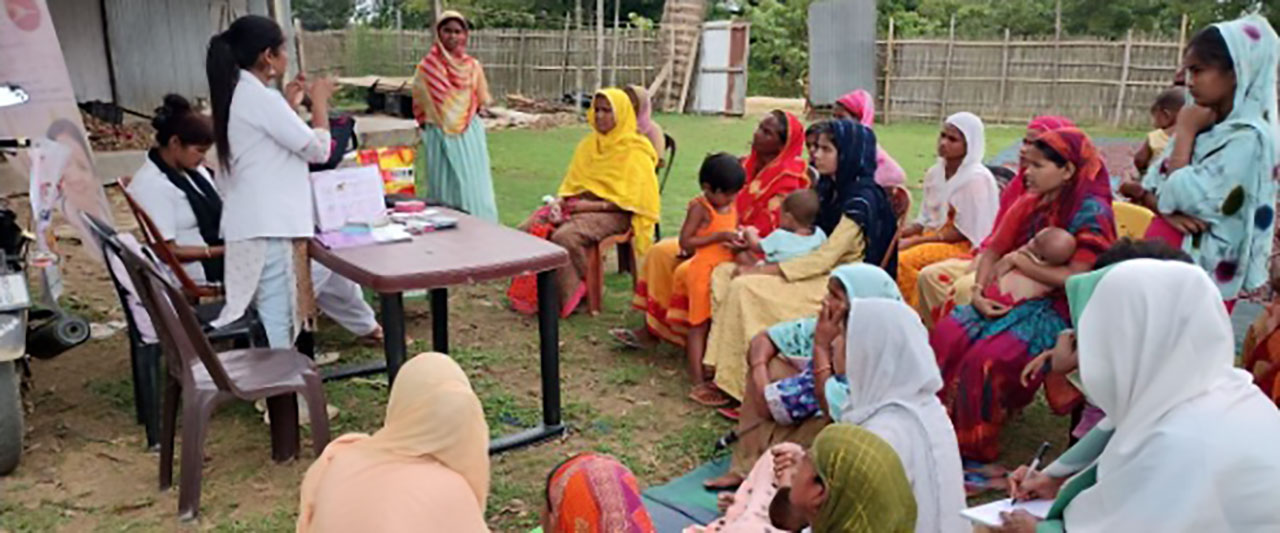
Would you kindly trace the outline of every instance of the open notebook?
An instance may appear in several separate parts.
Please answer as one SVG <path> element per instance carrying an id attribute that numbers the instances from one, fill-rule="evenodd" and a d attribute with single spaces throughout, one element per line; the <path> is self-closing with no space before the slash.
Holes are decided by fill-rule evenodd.
<path id="1" fill-rule="evenodd" d="M 1023 510 L 1041 519 L 1046 517 L 1053 504 L 1053 500 L 1045 499 L 1020 501 L 1013 505 L 1011 499 L 1004 499 L 960 511 L 962 516 L 976 523 L 992 527 L 999 527 L 1003 525 L 1000 513 L 1011 512 L 1018 509 Z"/>

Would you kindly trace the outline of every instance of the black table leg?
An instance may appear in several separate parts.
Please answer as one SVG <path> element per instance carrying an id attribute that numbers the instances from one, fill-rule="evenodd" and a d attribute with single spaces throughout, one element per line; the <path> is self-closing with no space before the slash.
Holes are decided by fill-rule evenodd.
<path id="1" fill-rule="evenodd" d="M 432 318 L 433 348 L 436 352 L 445 354 L 449 353 L 448 325 L 448 292 L 447 288 L 430 289 L 430 309 Z"/>
<path id="2" fill-rule="evenodd" d="M 403 294 L 399 292 L 393 293 L 381 293 L 379 297 L 381 305 L 387 373 L 389 384 L 394 382 L 395 377 L 407 354 Z"/>
<path id="3" fill-rule="evenodd" d="M 529 445 L 560 435 L 564 432 L 561 409 L 559 361 L 559 299 L 554 270 L 537 274 L 538 315 L 540 350 L 543 419 L 540 426 L 491 441 L 490 453 L 494 454 Z"/>

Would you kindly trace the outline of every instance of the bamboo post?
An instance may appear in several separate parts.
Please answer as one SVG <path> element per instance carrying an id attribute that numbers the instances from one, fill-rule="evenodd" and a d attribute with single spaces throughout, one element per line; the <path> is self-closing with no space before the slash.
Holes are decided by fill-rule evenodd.
<path id="1" fill-rule="evenodd" d="M 671 23 L 671 32 L 669 32 L 671 39 L 668 45 L 671 45 L 671 50 L 667 55 L 667 64 L 671 65 L 671 72 L 667 72 L 667 90 L 663 91 L 662 100 L 663 109 L 671 110 L 671 88 L 672 82 L 676 77 L 676 23 Z"/>
<path id="2" fill-rule="evenodd" d="M 1055 12 L 1055 27 L 1052 68 L 1053 68 L 1052 79 L 1052 83 L 1050 87 L 1049 96 L 1050 100 L 1056 102 L 1061 72 L 1060 57 L 1061 59 L 1061 34 L 1062 30 L 1061 7 L 1061 0 L 1057 0 Z M 1057 111 L 1063 111 L 1060 107 Z"/>
<path id="3" fill-rule="evenodd" d="M 581 58 L 577 57 L 580 46 L 581 31 L 583 28 L 583 21 L 582 0 L 575 1 L 575 22 L 574 27 L 575 31 L 572 37 L 572 48 L 574 55 L 571 61 L 574 67 L 575 75 L 575 82 L 574 89 L 575 93 L 582 94 L 584 87 L 584 75 L 582 65 Z"/>
<path id="4" fill-rule="evenodd" d="M 1132 28 L 1130 28 L 1127 33 L 1124 46 L 1121 77 L 1116 102 L 1112 119 L 1113 125 L 1119 125 L 1129 79 L 1129 74 L 1131 59 L 1133 36 Z"/>
<path id="5" fill-rule="evenodd" d="M 1007 118 L 1007 89 L 1009 73 L 1011 31 L 1007 27 L 1004 32 L 1004 39 L 1002 47 L 1001 60 L 1001 70 L 998 94 L 998 106 L 1000 110 L 1000 114 L 999 121 L 1004 122 Z"/>
<path id="6" fill-rule="evenodd" d="M 640 85 L 647 87 L 649 83 L 648 78 L 648 53 L 647 55 L 648 40 L 645 30 L 641 29 L 638 33 L 640 34 L 639 42 L 639 52 L 640 64 L 642 67 Z M 653 98 L 652 90 L 649 97 Z M 627 36 L 630 37 L 630 32 Z"/>
<path id="7" fill-rule="evenodd" d="M 567 73 L 569 69 L 570 41 L 570 14 L 566 12 L 565 16 L 563 42 L 562 65 L 559 82 L 560 89 L 559 93 L 563 94 L 567 92 Z"/>
<path id="8" fill-rule="evenodd" d="M 611 61 L 612 67 L 609 84 L 611 86 L 617 86 L 617 82 L 619 51 L 619 36 L 621 32 L 620 23 L 620 6 L 621 0 L 615 0 L 614 20 L 612 44 L 613 48 Z"/>
<path id="9" fill-rule="evenodd" d="M 947 42 L 946 63 L 944 69 L 939 106 L 939 121 L 944 120 L 947 115 L 947 102 L 952 69 L 952 63 L 954 56 L 956 16 L 952 14 L 950 21 L 949 37 Z"/>
<path id="10" fill-rule="evenodd" d="M 677 107 L 676 112 L 680 114 L 684 113 L 694 71 L 699 68 L 698 57 L 700 46 L 701 29 L 700 25 L 693 39 L 693 49 L 692 53 L 689 57 L 686 71 L 684 76 Z"/>
<path id="11" fill-rule="evenodd" d="M 596 0 L 596 60 L 595 64 L 596 78 L 596 88 L 604 87 L 604 0 Z"/>
<path id="12" fill-rule="evenodd" d="M 887 39 L 884 74 L 883 104 L 884 112 L 881 116 L 884 123 L 889 124 L 891 120 L 892 104 L 891 92 L 894 60 L 895 52 L 895 19 L 890 16 Z"/>
<path id="13" fill-rule="evenodd" d="M 525 31 L 522 27 L 517 30 L 517 50 L 516 73 L 516 92 L 524 96 L 524 81 L 526 65 L 525 36 Z"/>
<path id="14" fill-rule="evenodd" d="M 1189 19 L 1188 15 L 1184 13 L 1181 18 L 1178 46 L 1175 58 L 1175 71 L 1181 68 L 1182 58 L 1187 42 L 1187 38 L 1189 23 Z"/>

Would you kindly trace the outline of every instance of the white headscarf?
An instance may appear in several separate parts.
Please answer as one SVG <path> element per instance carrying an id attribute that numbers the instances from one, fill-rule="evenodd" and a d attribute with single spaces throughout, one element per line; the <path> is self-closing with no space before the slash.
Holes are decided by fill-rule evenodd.
<path id="1" fill-rule="evenodd" d="M 1280 531 L 1280 516 L 1276 499 L 1280 492 L 1280 457 L 1273 448 L 1280 439 L 1280 413 L 1252 383 L 1249 374 L 1234 368 L 1232 328 L 1217 288 L 1199 267 L 1179 262 L 1132 259 L 1101 273 L 1078 322 L 1079 365 L 1083 386 L 1090 400 L 1107 414 L 1116 431 L 1097 461 L 1097 482 L 1074 498 L 1064 512 L 1066 529 L 1073 532 L 1152 531 L 1173 532 L 1214 531 Z"/>
<path id="2" fill-rule="evenodd" d="M 922 533 L 971 531 L 971 527 L 959 513 L 966 506 L 962 471 L 955 431 L 937 395 L 942 386 L 942 379 L 928 340 L 928 334 L 915 311 L 902 302 L 885 299 L 857 299 L 850 302 L 846 347 L 846 374 L 849 380 L 850 395 L 841 412 L 840 421 L 861 426 L 875 433 L 889 443 L 898 454 L 911 482 L 918 508 L 916 531 Z"/>
<path id="3" fill-rule="evenodd" d="M 999 189 L 993 175 L 983 163 L 985 147 L 985 132 L 983 123 L 980 118 L 970 112 L 959 112 L 947 118 L 946 124 L 956 127 L 963 135 L 967 146 L 966 156 L 952 177 L 947 180 L 945 159 L 939 158 L 937 163 L 928 170 L 924 179 L 924 198 L 919 217 L 917 221 L 927 229 L 936 230 L 942 228 L 947 222 L 950 209 L 954 208 L 956 212 L 955 221 L 956 229 L 976 247 L 991 233 L 999 207 Z"/>

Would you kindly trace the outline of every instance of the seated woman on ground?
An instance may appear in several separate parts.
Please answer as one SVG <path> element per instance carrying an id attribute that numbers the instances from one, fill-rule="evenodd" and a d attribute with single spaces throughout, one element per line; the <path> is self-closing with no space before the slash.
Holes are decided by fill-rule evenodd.
<path id="1" fill-rule="evenodd" d="M 1111 209 L 1110 179 L 1097 151 L 1088 136 L 1077 129 L 1058 129 L 1041 134 L 1028 152 L 1027 187 L 1034 194 L 1022 196 L 1008 211 L 976 261 L 978 266 L 972 305 L 959 307 L 935 327 L 930 337 L 945 383 L 943 397 L 957 431 L 962 457 L 987 463 L 998 458 L 999 433 L 1008 412 L 1023 407 L 1032 400 L 1041 380 L 1023 386 L 1018 378 L 1029 360 L 1052 346 L 1059 332 L 1069 327 L 1065 298 L 1060 289 L 1047 296 L 1007 306 L 984 297 L 986 286 L 996 283 L 996 264 L 1008 255 L 1016 269 L 1038 282 L 1061 288 L 1068 276 L 1091 269 L 1096 257 L 1114 242 L 1115 224 Z M 1050 227 L 1063 228 L 1075 238 L 1076 250 L 1067 266 L 1046 266 L 1016 251 L 1040 231 Z"/>
<path id="2" fill-rule="evenodd" d="M 775 109 L 761 119 L 753 135 L 750 154 L 741 163 L 748 179 L 734 202 L 740 227 L 754 227 L 763 238 L 769 236 L 780 223 L 779 208 L 784 198 L 793 191 L 807 189 L 810 183 L 807 165 L 803 157 L 805 139 L 803 126 L 794 115 Z M 686 294 L 675 293 L 674 273 L 681 261 L 678 238 L 667 238 L 653 246 L 648 254 L 639 258 L 633 307 L 645 314 L 645 324 L 637 329 L 615 328 L 609 332 L 622 345 L 635 349 L 652 346 L 660 340 L 682 347 L 686 339 L 687 327 L 678 320 L 670 320 L 688 312 Z"/>
<path id="3" fill-rule="evenodd" d="M 870 129 L 874 129 L 875 106 L 874 99 L 867 91 L 859 89 L 846 94 L 837 100 L 836 104 L 833 108 L 833 115 L 835 119 L 853 120 Z M 905 184 L 905 173 L 898 163 L 877 143 L 876 150 L 876 162 L 875 183 L 887 188 Z"/>
<path id="4" fill-rule="evenodd" d="M 1248 374 L 1233 367 L 1233 332 L 1218 289 L 1202 269 L 1179 262 L 1138 259 L 1070 279 L 1067 289 L 1073 310 L 1078 312 L 1079 375 L 1090 400 L 1108 415 L 1097 428 L 1046 469 L 1033 473 L 1022 467 L 1011 477 L 1011 495 L 1020 498 L 1056 498 L 1044 523 L 1022 511 L 1006 515 L 1003 531 L 1013 533 L 1080 531 L 1280 531 L 1280 515 L 1275 512 L 1274 494 L 1280 493 L 1280 458 L 1259 443 L 1280 441 L 1280 413 L 1252 383 Z"/>
<path id="5" fill-rule="evenodd" d="M 743 399 L 746 386 L 748 347 L 757 333 L 777 323 L 812 316 L 817 313 L 828 290 L 828 276 L 839 265 L 865 261 L 873 266 L 887 262 L 889 272 L 895 270 L 894 257 L 886 255 L 896 229 L 896 219 L 883 188 L 874 183 L 874 134 L 867 128 L 851 121 L 826 121 L 809 128 L 810 149 L 816 167 L 822 176 L 816 188 L 821 202 L 816 225 L 830 236 L 825 243 L 809 254 L 783 262 L 751 267 L 722 265 L 713 273 L 712 292 L 715 311 L 704 364 L 715 368 L 715 387 L 727 396 L 726 401 Z"/>
<path id="6" fill-rule="evenodd" d="M 769 510 L 772 526 L 787 531 L 799 531 L 808 526 L 815 533 L 911 533 L 917 530 L 917 505 L 907 476 L 896 452 L 887 442 L 871 431 L 853 425 L 835 424 L 823 429 L 807 452 L 778 454 L 774 469 L 786 471 L 780 476 L 784 482 L 790 477 L 790 484 L 780 487 Z"/>
<path id="7" fill-rule="evenodd" d="M 908 303 L 914 307 L 917 299 L 916 284 L 920 270 L 932 264 L 964 256 L 983 242 L 992 231 L 999 208 L 1000 191 L 989 169 L 983 164 L 985 133 L 981 119 L 971 113 L 961 112 L 949 117 L 941 130 L 937 144 L 938 161 L 925 173 L 923 203 L 916 221 L 902 229 L 898 246 L 899 258 L 897 280 Z"/>
<path id="8" fill-rule="evenodd" d="M 735 430 L 739 438 L 734 444 L 730 469 L 726 475 L 705 482 L 708 489 L 725 489 L 737 486 L 763 453 L 776 443 L 789 442 L 805 446 L 830 421 L 825 384 L 832 380 L 845 382 L 844 359 L 831 356 L 843 349 L 845 319 L 851 301 L 866 298 L 902 300 L 896 285 L 888 274 L 878 267 L 860 263 L 838 266 L 831 274 L 818 316 L 779 323 L 756 335 L 751 341 L 748 356 L 749 365 L 745 395 Z"/>
<path id="9" fill-rule="evenodd" d="M 588 248 L 611 236 L 632 232 L 636 257 L 646 254 L 653 243 L 654 228 L 660 216 L 660 201 L 655 170 L 658 156 L 649 140 L 637 131 L 635 111 L 624 91 L 613 87 L 596 92 L 588 118 L 592 130 L 577 146 L 555 201 L 537 211 L 518 227 L 522 230 L 546 238 L 566 249 L 572 263 L 557 270 L 556 275 L 562 303 L 562 316 L 571 315 L 586 294 L 585 280 L 588 263 Z M 518 278 L 508 292 L 513 307 L 520 312 L 535 313 L 537 298 L 532 283 L 524 283 Z"/>
<path id="10" fill-rule="evenodd" d="M 569 459 L 552 469 L 545 488 L 545 505 L 541 520 L 543 533 L 655 533 L 650 516 L 644 506 L 639 487 L 635 477 L 629 469 L 612 456 L 584 452 Z"/>
<path id="11" fill-rule="evenodd" d="M 166 95 L 164 105 L 157 109 L 151 125 L 155 126 L 157 146 L 148 151 L 147 159 L 130 180 L 126 188 L 129 195 L 147 214 L 159 232 L 158 236 L 183 264 L 184 272 L 196 283 L 222 283 L 224 279 L 223 257 L 225 252 L 220 227 L 224 207 L 212 173 L 203 163 L 205 155 L 214 142 L 212 123 L 208 117 L 192 108 L 186 99 L 178 95 Z M 377 341 L 382 340 L 382 331 L 370 306 L 365 302 L 359 285 L 312 260 L 310 268 L 316 306 L 341 326 L 358 336 Z"/>
<path id="12" fill-rule="evenodd" d="M 372 435 L 349 434 L 332 441 L 307 472 L 302 483 L 297 533 L 372 531 L 392 533 L 407 532 L 471 533 L 488 532 L 483 515 L 490 483 L 489 432 L 482 407 L 462 369 L 450 357 L 434 352 L 416 355 L 403 365 L 391 390 L 384 426 Z"/>

